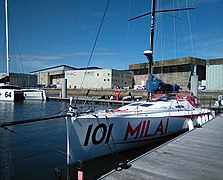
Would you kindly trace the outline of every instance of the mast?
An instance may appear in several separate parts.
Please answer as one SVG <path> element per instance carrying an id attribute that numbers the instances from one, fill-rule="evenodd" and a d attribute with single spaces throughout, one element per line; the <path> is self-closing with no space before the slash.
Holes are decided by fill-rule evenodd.
<path id="1" fill-rule="evenodd" d="M 131 18 L 127 21 L 131 21 L 136 19 L 141 18 L 148 15 L 151 15 L 150 33 L 150 46 L 149 50 L 145 50 L 143 53 L 143 55 L 145 55 L 149 62 L 148 73 L 148 83 L 152 74 L 153 59 L 154 35 L 154 31 L 155 17 L 155 13 L 164 13 L 168 12 L 179 11 L 189 10 L 196 9 L 192 7 L 190 8 L 184 8 L 172 9 L 156 10 L 156 0 L 151 0 L 151 12 L 150 12 L 134 17 L 135 18 Z M 148 99 L 151 100 L 151 97 L 152 93 L 150 89 L 148 90 L 147 88 L 148 94 Z"/>
<path id="2" fill-rule="evenodd" d="M 145 55 L 149 62 L 148 75 L 148 79 L 150 76 L 150 74 L 152 74 L 153 58 L 153 53 L 154 31 L 155 15 L 156 4 L 155 0 L 152 0 L 151 9 L 151 15 L 150 30 L 150 46 L 149 50 L 145 50 L 143 53 L 143 55 Z M 152 94 L 149 90 L 148 95 L 148 100 L 151 100 L 152 96 Z"/>
<path id="3" fill-rule="evenodd" d="M 154 41 L 154 32 L 155 16 L 155 0 L 152 0 L 151 5 L 151 15 L 150 32 L 150 46 L 149 50 L 145 50 L 143 53 L 143 55 L 145 55 L 149 62 L 148 73 L 148 77 L 149 79 L 150 75 L 152 75 L 153 57 L 153 53 Z M 152 94 L 152 92 L 147 90 L 148 92 L 148 100 L 151 100 Z"/>
<path id="4" fill-rule="evenodd" d="M 8 56 L 9 52 L 8 54 L 9 49 L 8 36 L 8 4 L 7 0 L 5 0 L 5 27 L 6 33 L 5 31 L 6 39 L 6 76 L 9 76 L 9 54 Z"/>
<path id="5" fill-rule="evenodd" d="M 151 9 L 151 17 L 150 32 L 150 46 L 149 50 L 145 50 L 143 53 L 143 55 L 145 55 L 149 62 L 149 67 L 148 74 L 152 74 L 153 57 L 153 53 L 154 41 L 154 25 L 155 21 L 154 23 L 155 19 L 155 0 L 152 0 Z"/>

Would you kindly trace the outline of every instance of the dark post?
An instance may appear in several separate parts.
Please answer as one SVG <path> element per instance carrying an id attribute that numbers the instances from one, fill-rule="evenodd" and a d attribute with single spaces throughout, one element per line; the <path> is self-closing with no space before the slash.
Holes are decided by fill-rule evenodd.
<path id="1" fill-rule="evenodd" d="M 154 39 L 154 29 L 155 13 L 155 0 L 152 0 L 151 11 L 151 19 L 150 32 L 151 30 L 150 35 L 150 48 L 151 54 L 148 56 L 146 56 L 149 61 L 149 73 L 152 74 L 153 57 L 153 53 Z"/>
<path id="2" fill-rule="evenodd" d="M 56 180 L 61 180 L 62 178 L 62 170 L 58 168 L 55 168 L 55 176 Z"/>
<path id="3" fill-rule="evenodd" d="M 84 166 L 83 161 L 80 160 L 79 159 L 77 164 L 78 166 L 77 170 L 78 172 L 77 171 L 78 180 L 84 180 Z"/>
<path id="4" fill-rule="evenodd" d="M 151 17 L 150 32 L 150 49 L 145 51 L 144 52 L 143 54 L 145 55 L 149 62 L 148 73 L 149 74 L 147 75 L 152 74 L 153 58 L 153 54 L 154 38 L 154 29 L 155 13 L 155 0 L 152 0 L 151 9 Z M 151 96 L 152 96 L 151 92 L 148 92 L 148 99 L 151 100 Z"/>

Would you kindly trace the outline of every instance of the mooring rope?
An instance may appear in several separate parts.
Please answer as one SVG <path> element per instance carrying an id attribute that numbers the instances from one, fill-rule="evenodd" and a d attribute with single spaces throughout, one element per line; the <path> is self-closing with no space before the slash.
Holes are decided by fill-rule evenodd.
<path id="1" fill-rule="evenodd" d="M 114 145 L 115 151 L 114 153 L 110 145 L 109 144 L 108 142 L 107 145 L 112 155 L 113 159 L 117 166 L 118 166 L 119 162 L 119 158 L 116 148 L 112 134 L 111 132 L 112 140 L 112 141 Z M 93 116 L 95 117 L 98 124 L 98 125 L 102 124 L 99 122 L 98 116 L 96 115 Z M 109 125 L 107 117 L 106 118 L 108 126 Z M 100 127 L 101 132 L 103 133 L 102 129 Z"/>
<path id="2" fill-rule="evenodd" d="M 110 0 L 108 0 L 103 16 L 100 24 L 99 27 L 96 37 L 96 38 L 93 45 L 88 61 L 85 73 L 82 81 L 81 84 L 80 88 L 82 88 L 87 72 L 87 68 L 89 67 L 93 54 L 95 50 L 96 45 L 101 31 L 103 23 L 104 23 L 105 15 L 106 17 L 107 12 L 110 2 Z M 79 96 L 80 95 L 78 95 L 76 100 L 76 104 Z"/>
<path id="3" fill-rule="evenodd" d="M 49 117 L 37 118 L 22 120 L 13 121 L 9 121 L 0 123 L 0 127 L 2 128 L 10 126 L 25 124 L 36 122 L 51 120 L 60 118 L 70 116 L 66 114 L 62 115 L 50 116 Z"/>
<path id="4" fill-rule="evenodd" d="M 67 153 L 54 147 L 42 142 L 39 142 L 41 143 L 37 143 L 39 144 L 50 149 L 55 151 L 61 154 L 68 156 Z M 22 133 L 20 133 L 14 130 L 7 128 L 9 127 L 5 127 L 3 128 L 11 133 L 14 133 L 25 138 L 29 139 L 33 142 L 34 142 L 34 138 L 33 138 L 29 136 L 27 136 Z"/>
<path id="5" fill-rule="evenodd" d="M 114 160 L 117 164 L 118 167 L 119 163 L 119 157 L 116 147 L 114 140 L 113 133 L 111 133 L 112 142 L 114 146 L 115 152 L 112 151 L 109 144 L 108 144 L 110 151 L 112 154 Z M 108 118 L 106 116 L 107 124 L 109 126 Z"/>

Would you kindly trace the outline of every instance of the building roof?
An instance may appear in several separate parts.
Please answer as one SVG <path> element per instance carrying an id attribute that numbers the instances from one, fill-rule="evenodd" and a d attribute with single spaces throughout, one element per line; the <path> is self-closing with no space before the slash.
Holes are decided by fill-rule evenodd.
<path id="1" fill-rule="evenodd" d="M 217 58 L 219 59 L 215 59 L 207 60 L 207 65 L 223 65 L 223 58 Z"/>
<path id="2" fill-rule="evenodd" d="M 88 67 L 86 68 L 78 68 L 75 70 L 90 70 L 101 69 L 103 68 L 95 67 Z"/>
<path id="3" fill-rule="evenodd" d="M 95 66 L 82 68 L 77 68 L 66 65 L 58 65 L 60 66 L 55 66 L 47 68 L 34 71 L 30 72 L 31 73 L 46 72 L 58 71 L 65 70 L 90 70 L 103 69 Z"/>
<path id="4" fill-rule="evenodd" d="M 30 72 L 31 73 L 35 73 L 42 72 L 46 71 L 44 72 L 59 70 L 76 70 L 77 68 L 66 65 L 57 65 L 59 66 L 55 66 L 47 68 L 34 71 Z"/>

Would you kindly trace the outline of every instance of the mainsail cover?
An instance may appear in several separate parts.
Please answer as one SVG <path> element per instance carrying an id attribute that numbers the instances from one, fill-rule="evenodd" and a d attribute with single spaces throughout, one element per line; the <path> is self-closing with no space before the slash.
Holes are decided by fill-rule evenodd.
<path id="1" fill-rule="evenodd" d="M 151 74 L 148 75 L 148 81 L 147 79 L 146 84 L 147 92 L 153 92 L 151 93 L 156 92 L 179 92 L 180 86 L 176 84 L 168 84 L 163 82 L 163 81 L 156 77 Z"/>

